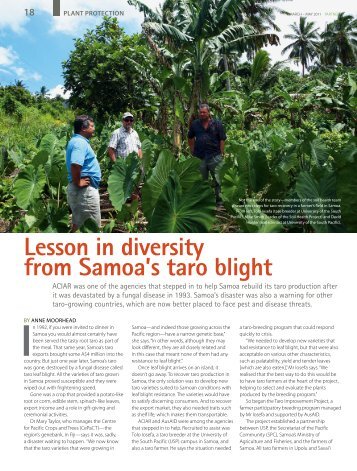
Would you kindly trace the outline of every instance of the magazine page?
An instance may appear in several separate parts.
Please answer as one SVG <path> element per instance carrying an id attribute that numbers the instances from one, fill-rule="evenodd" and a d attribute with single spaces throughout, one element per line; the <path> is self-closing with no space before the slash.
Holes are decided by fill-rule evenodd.
<path id="1" fill-rule="evenodd" d="M 112 236 L 35 234 L 31 237 L 8 239 L 6 248 L 2 247 L 2 273 L 5 284 L 6 330 L 1 346 L 3 375 L 10 380 L 3 385 L 4 423 L 2 441 L 7 461 L 33 469 L 58 469 L 81 466 L 94 470 L 99 465 L 114 469 L 122 464 L 133 469 L 174 469 L 203 467 L 212 471 L 220 466 L 233 471 L 239 463 L 258 469 L 280 470 L 316 466 L 332 471 L 343 460 L 353 460 L 356 379 L 353 373 L 355 328 L 353 278 L 346 269 L 346 260 L 351 260 L 352 235 L 348 235 L 338 250 L 331 250 L 330 241 L 321 237 L 311 237 L 307 245 L 302 235 L 292 235 L 287 245 L 282 234 L 266 241 L 266 235 L 209 235 L 147 234 L 140 238 L 125 234 Z"/>
<path id="2" fill-rule="evenodd" d="M 326 2 L 250 0 L 119 0 L 19 0 L 0 8 L 0 273 L 3 290 L 3 339 L 1 347 L 3 426 L 0 433 L 5 468 L 37 470 L 120 468 L 137 470 L 236 469 L 237 465 L 277 471 L 319 468 L 329 471 L 354 461 L 355 397 L 354 300 L 357 218 L 356 75 L 356 17 L 348 0 L 326 6 Z"/>

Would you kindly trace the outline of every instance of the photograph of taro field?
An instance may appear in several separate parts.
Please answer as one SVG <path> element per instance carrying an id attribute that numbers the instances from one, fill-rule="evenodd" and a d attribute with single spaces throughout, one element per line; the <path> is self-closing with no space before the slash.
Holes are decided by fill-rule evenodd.
<path id="1" fill-rule="evenodd" d="M 346 11 L 338 11 L 321 24 L 316 22 L 314 16 L 294 15 L 283 9 L 285 3 L 265 0 L 170 0 L 144 3 L 128 0 L 128 7 L 140 17 L 136 30 L 122 26 L 120 17 L 104 16 L 77 35 L 75 27 L 67 39 L 71 46 L 60 60 L 47 50 L 46 63 L 57 60 L 63 87 L 56 96 L 39 74 L 25 75 L 32 63 L 21 66 L 20 45 L 11 46 L 5 33 L 0 38 L 0 232 L 70 232 L 72 216 L 67 201 L 66 146 L 72 135 L 75 115 L 92 115 L 96 130 L 90 142 L 103 173 L 100 185 L 101 228 L 89 219 L 78 229 L 82 232 L 199 232 L 245 233 L 294 232 L 310 233 L 357 232 L 357 151 L 356 124 L 357 84 L 357 18 Z M 223 158 L 207 181 L 200 171 L 200 159 L 191 155 L 187 133 L 202 104 L 209 104 L 210 116 L 222 122 L 227 136 Z M 111 163 L 107 151 L 112 132 L 121 126 L 121 119 L 124 112 L 131 112 L 135 119 L 133 125 L 142 143 L 142 159 L 134 152 Z M 32 36 L 25 29 L 46 18 L 48 13 L 35 11 L 25 24 L 18 22 L 19 36 L 31 46 Z M 216 201 L 214 187 L 219 184 L 220 204 Z M 283 29 L 276 19 L 285 17 Z M 11 34 L 15 37 L 17 33 L 15 25 Z"/>

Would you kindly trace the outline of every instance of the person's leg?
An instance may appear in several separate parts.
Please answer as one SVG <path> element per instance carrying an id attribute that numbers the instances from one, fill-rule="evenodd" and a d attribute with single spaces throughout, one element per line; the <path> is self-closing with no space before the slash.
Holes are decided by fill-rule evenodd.
<path id="1" fill-rule="evenodd" d="M 209 174 L 209 170 L 207 164 L 207 163 L 203 158 L 200 163 L 200 171 L 203 179 L 206 180 L 208 179 Z"/>
<path id="2" fill-rule="evenodd" d="M 72 219 L 71 232 L 73 232 L 77 231 L 79 227 L 77 223 L 78 221 L 78 194 L 80 189 L 73 184 L 74 183 L 69 183 L 67 189 L 67 201 L 72 213 Z"/>
<path id="3" fill-rule="evenodd" d="M 95 221 L 95 222 L 99 228 L 101 224 L 100 202 L 99 191 L 91 186 L 80 188 L 71 183 L 68 185 L 68 202 L 72 212 L 72 231 L 76 230 L 82 226 L 86 220 L 90 218 Z"/>
<path id="4" fill-rule="evenodd" d="M 85 212 L 87 216 L 85 220 L 91 218 L 96 224 L 100 229 L 101 225 L 101 221 L 100 202 L 100 198 L 98 189 L 92 188 L 94 187 L 88 186 L 86 194 L 86 210 Z"/>
<path id="5" fill-rule="evenodd" d="M 222 158 L 221 155 L 217 155 L 219 156 L 212 157 L 208 162 L 207 160 L 207 165 L 209 172 L 210 172 L 213 179 L 215 192 L 216 202 L 216 204 L 221 204 L 220 190 L 220 186 L 216 178 L 215 171 L 217 166 L 222 162 Z"/>

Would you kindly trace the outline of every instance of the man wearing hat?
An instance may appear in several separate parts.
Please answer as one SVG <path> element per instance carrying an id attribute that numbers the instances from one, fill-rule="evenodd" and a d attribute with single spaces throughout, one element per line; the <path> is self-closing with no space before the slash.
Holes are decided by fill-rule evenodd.
<path id="1" fill-rule="evenodd" d="M 114 163 L 117 158 L 121 158 L 125 159 L 131 152 L 136 152 L 141 159 L 142 155 L 141 143 L 139 137 L 137 133 L 133 128 L 134 116 L 129 112 L 125 112 L 122 117 L 122 126 L 114 131 L 111 137 L 108 148 L 108 154 L 111 159 Z"/>

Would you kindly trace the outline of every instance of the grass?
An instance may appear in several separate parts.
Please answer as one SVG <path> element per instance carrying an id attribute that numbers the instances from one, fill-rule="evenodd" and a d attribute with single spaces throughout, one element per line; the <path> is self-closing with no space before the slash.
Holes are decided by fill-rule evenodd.
<path id="1" fill-rule="evenodd" d="M 16 147 L 24 147 L 28 149 L 35 146 L 38 139 L 48 132 L 52 132 L 57 128 L 67 125 L 73 121 L 74 115 L 73 111 L 68 110 L 64 110 L 59 117 L 55 118 L 50 114 L 33 107 L 28 108 L 22 107 L 21 111 L 22 115 L 21 118 L 14 115 L 7 115 L 0 108 L 0 143 L 9 149 Z"/>

